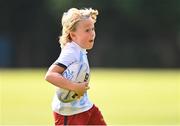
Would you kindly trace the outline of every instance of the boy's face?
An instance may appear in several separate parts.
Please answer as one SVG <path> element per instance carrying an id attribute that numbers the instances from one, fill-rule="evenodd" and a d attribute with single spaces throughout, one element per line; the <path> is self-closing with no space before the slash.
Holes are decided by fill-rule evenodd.
<path id="1" fill-rule="evenodd" d="M 90 18 L 83 20 L 79 22 L 78 23 L 76 27 L 76 29 L 73 33 L 73 35 L 72 40 L 74 41 L 80 46 L 85 49 L 91 49 L 93 47 L 95 36 L 94 22 L 92 22 L 94 21 Z"/>

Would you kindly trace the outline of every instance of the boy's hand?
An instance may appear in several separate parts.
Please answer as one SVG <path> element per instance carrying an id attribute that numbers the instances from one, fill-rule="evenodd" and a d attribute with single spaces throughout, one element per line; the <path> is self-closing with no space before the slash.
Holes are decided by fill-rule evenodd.
<path id="1" fill-rule="evenodd" d="M 80 83 L 74 84 L 75 88 L 74 90 L 78 95 L 79 97 L 83 96 L 86 91 L 91 87 L 88 86 L 88 82 L 84 82 Z"/>

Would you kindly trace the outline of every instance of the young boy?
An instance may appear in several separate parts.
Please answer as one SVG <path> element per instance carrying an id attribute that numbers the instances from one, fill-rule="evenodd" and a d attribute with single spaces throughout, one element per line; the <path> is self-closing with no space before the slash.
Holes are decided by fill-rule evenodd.
<path id="1" fill-rule="evenodd" d="M 70 65 L 75 62 L 79 62 L 82 61 L 87 64 L 88 68 L 87 71 L 88 75 L 90 72 L 89 65 L 87 57 L 87 53 L 86 50 L 92 48 L 94 43 L 95 36 L 95 32 L 94 25 L 99 11 L 91 9 L 80 9 L 72 8 L 63 14 L 62 21 L 62 34 L 59 41 L 62 49 L 59 57 L 50 67 L 46 74 L 45 79 L 49 82 L 58 87 L 73 91 L 77 93 L 80 99 L 73 101 L 69 103 L 64 103 L 57 98 L 57 94 L 55 95 L 53 100 L 52 107 L 54 113 L 55 123 L 56 126 L 61 125 L 106 125 L 106 124 L 100 111 L 95 105 L 91 103 L 88 97 L 87 92 L 89 88 L 88 81 L 77 84 L 66 79 L 62 75 L 63 71 Z"/>

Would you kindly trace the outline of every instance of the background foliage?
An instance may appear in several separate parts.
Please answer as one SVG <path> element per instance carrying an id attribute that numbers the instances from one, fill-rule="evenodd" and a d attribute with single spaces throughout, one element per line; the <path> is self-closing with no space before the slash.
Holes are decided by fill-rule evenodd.
<path id="1" fill-rule="evenodd" d="M 45 67 L 50 65 L 58 56 L 60 52 L 58 41 L 58 37 L 61 33 L 61 26 L 60 22 L 63 12 L 72 7 L 82 8 L 87 7 L 87 8 L 91 7 L 99 10 L 98 20 L 96 24 L 96 30 L 97 34 L 96 43 L 93 50 L 89 52 L 90 61 L 92 66 L 111 67 L 148 67 L 175 68 L 180 67 L 180 24 L 179 20 L 180 16 L 180 4 L 179 0 L 112 0 L 110 1 L 96 0 L 33 0 L 29 1 L 19 0 L 14 1 L 8 0 L 2 0 L 0 6 L 1 11 L 0 30 L 0 67 Z"/>

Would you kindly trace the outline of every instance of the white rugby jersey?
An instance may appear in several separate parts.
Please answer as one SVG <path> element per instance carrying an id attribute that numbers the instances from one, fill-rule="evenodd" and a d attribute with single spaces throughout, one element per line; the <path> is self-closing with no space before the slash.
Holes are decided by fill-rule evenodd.
<path id="1" fill-rule="evenodd" d="M 61 53 L 57 60 L 56 59 L 55 64 L 57 64 L 61 66 L 67 67 L 74 62 L 83 62 L 87 64 L 88 68 L 87 73 L 90 75 L 89 63 L 88 62 L 86 49 L 81 48 L 79 45 L 74 42 L 69 42 L 71 43 L 67 43 L 65 47 L 61 50 Z M 89 110 L 93 105 L 90 101 L 88 97 L 87 92 L 83 94 L 85 95 L 79 99 L 69 103 L 64 103 L 59 100 L 56 94 L 55 94 L 53 99 L 52 106 L 53 111 L 58 113 L 62 115 L 72 115 L 76 114 Z"/>

